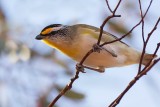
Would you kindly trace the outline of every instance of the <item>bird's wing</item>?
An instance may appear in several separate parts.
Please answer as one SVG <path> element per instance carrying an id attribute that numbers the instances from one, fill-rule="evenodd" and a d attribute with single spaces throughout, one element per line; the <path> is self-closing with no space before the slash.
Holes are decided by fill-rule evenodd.
<path id="1" fill-rule="evenodd" d="M 91 36 L 97 39 L 98 39 L 100 31 L 100 29 L 96 27 L 84 24 L 76 24 L 78 25 L 74 25 L 77 26 L 79 29 L 80 27 L 83 31 L 83 33 L 85 33 L 88 34 L 86 33 L 93 35 Z M 103 31 L 103 35 L 101 41 L 102 42 L 109 42 L 117 39 L 117 37 L 105 31 Z M 124 44 L 128 46 L 128 45 L 121 41 L 119 41 L 115 43 L 120 43 Z M 82 33 L 81 31 L 80 33 Z"/>

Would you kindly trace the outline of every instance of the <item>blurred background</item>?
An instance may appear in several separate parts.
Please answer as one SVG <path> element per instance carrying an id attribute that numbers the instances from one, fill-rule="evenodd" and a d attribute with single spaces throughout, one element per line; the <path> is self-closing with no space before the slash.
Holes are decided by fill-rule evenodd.
<path id="1" fill-rule="evenodd" d="M 35 40 L 35 36 L 39 34 L 44 27 L 50 24 L 54 24 L 58 23 L 66 25 L 71 25 L 81 23 L 92 25 L 98 27 L 102 24 L 103 20 L 110 14 L 107 7 L 105 0 L 66 0 L 43 0 L 0 0 L 0 107 L 46 107 L 66 84 L 68 83 L 75 73 L 75 62 L 58 51 L 51 48 L 39 41 Z M 69 92 L 57 102 L 55 107 L 105 107 L 111 103 L 124 89 L 137 73 L 138 65 L 134 65 L 125 67 L 106 69 L 106 72 L 101 74 L 87 69 L 85 74 L 80 74 L 80 78 L 75 82 L 71 91 Z M 160 107 L 160 63 L 158 63 L 147 75 L 140 79 L 128 93 L 124 97 L 118 107 Z M 138 0 L 135 1 L 131 0 L 124 0 L 117 11 L 122 17 L 113 19 L 105 26 L 105 30 L 119 37 L 120 37 L 131 29 L 134 25 L 138 23 L 140 19 L 139 14 Z M 145 20 L 145 35 L 147 35 L 153 27 L 160 14 L 159 9 L 160 4 L 159 0 L 154 0 Z M 130 45 L 138 50 L 142 50 L 143 46 L 141 35 L 141 26 L 139 26 L 127 37 L 123 40 Z M 160 41 L 160 24 L 151 38 L 146 52 L 151 53 L 153 52 L 158 41 Z M 142 0 L 143 11 L 145 11 L 149 3 L 149 1 Z M 117 0 L 109 0 L 111 7 L 114 8 L 116 4 Z M 158 53 L 160 56 L 160 51 Z"/>

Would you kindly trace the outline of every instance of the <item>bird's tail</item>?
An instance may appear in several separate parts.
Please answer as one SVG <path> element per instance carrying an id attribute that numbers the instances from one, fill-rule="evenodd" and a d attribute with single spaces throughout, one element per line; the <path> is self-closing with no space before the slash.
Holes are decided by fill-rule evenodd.
<path id="1" fill-rule="evenodd" d="M 144 54 L 144 59 L 143 57 L 142 63 L 143 65 L 147 65 L 151 60 L 157 57 L 157 55 L 153 56 L 153 54 Z"/>

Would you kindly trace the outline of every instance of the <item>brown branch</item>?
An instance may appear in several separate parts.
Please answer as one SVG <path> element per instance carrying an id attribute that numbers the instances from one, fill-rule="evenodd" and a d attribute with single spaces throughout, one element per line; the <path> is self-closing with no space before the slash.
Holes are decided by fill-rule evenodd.
<path id="1" fill-rule="evenodd" d="M 92 48 L 91 50 L 87 52 L 87 53 L 82 59 L 79 64 L 79 65 L 83 65 L 84 62 L 90 54 L 94 52 Z"/>
<path id="2" fill-rule="evenodd" d="M 145 42 L 144 43 L 144 44 L 141 57 L 140 60 L 138 74 L 137 75 L 141 72 L 141 68 L 142 62 L 145 52 L 148 42 L 150 38 L 153 33 L 157 28 L 158 25 L 160 21 L 160 17 L 159 17 L 155 25 L 151 31 L 148 35 L 148 36 Z"/>
<path id="3" fill-rule="evenodd" d="M 144 21 L 143 12 L 142 11 L 141 0 L 139 0 L 140 13 L 142 21 L 142 34 L 143 44 L 145 42 L 144 31 Z M 152 0 L 151 1 L 152 3 Z"/>
<path id="4" fill-rule="evenodd" d="M 152 60 L 154 59 L 150 60 L 149 62 L 144 68 L 143 70 L 139 72 L 136 76 L 129 84 L 121 94 L 108 106 L 110 107 L 114 107 L 119 104 L 119 103 L 123 97 L 132 87 L 132 85 L 133 87 L 135 83 L 143 76 L 147 74 L 154 65 L 160 61 L 160 58 L 156 59 L 158 60 Z M 159 17 L 155 25 L 148 35 L 148 36 L 145 42 L 144 41 L 143 51 L 141 57 L 145 54 L 145 50 L 148 42 L 153 33 L 157 28 L 158 25 L 160 21 L 160 17 Z M 153 58 L 155 57 L 159 49 L 160 45 L 160 42 L 159 44 L 158 42 L 157 47 L 155 50 L 154 55 L 153 53 Z"/>
<path id="5" fill-rule="evenodd" d="M 64 89 L 59 93 L 49 105 L 48 107 L 53 107 L 55 104 L 65 93 L 71 89 L 73 84 L 76 79 L 78 79 L 80 71 L 81 72 L 85 73 L 84 72 L 84 69 L 82 65 L 83 65 L 84 62 L 91 53 L 93 53 L 93 49 L 89 50 L 91 51 L 87 51 L 89 52 L 83 57 L 81 61 L 76 67 L 77 71 L 76 69 L 76 74 L 75 75 L 71 80 L 68 85 L 66 85 Z"/>
<path id="6" fill-rule="evenodd" d="M 160 46 L 160 42 L 159 44 L 158 42 L 157 47 L 155 50 L 155 53 L 154 51 L 153 57 L 155 57 L 157 52 L 158 52 Z M 146 69 L 152 62 L 154 60 L 150 60 L 148 64 L 144 67 L 142 71 Z M 140 73 L 141 73 L 141 72 L 140 71 Z"/>
<path id="7" fill-rule="evenodd" d="M 110 44 L 115 42 L 120 41 L 124 38 L 131 33 L 132 33 L 132 32 L 135 28 L 141 24 L 142 20 L 140 20 L 139 23 L 137 23 L 134 27 L 133 26 L 131 30 L 121 37 L 116 39 L 112 41 L 106 42 L 101 44 L 100 47 L 104 46 L 105 45 Z"/>
<path id="8" fill-rule="evenodd" d="M 142 11 L 141 2 L 140 0 L 139 1 L 139 5 L 141 14 L 142 24 L 142 34 L 143 44 L 143 48 L 140 60 L 139 65 L 137 76 L 139 72 L 140 74 L 141 70 L 142 60 L 143 60 L 146 48 L 146 46 L 150 37 L 148 36 L 147 40 L 145 42 L 144 35 L 144 19 Z M 147 9 L 147 11 L 148 11 L 151 5 L 153 0 L 151 0 Z"/>
<path id="9" fill-rule="evenodd" d="M 109 16 L 105 19 L 100 27 L 100 32 L 99 37 L 97 43 L 97 45 L 100 45 L 101 37 L 102 39 L 103 29 L 104 27 L 107 22 L 112 18 L 117 17 L 121 17 L 121 15 L 115 15 L 115 13 L 119 6 L 121 2 L 121 0 L 119 0 L 119 1 L 114 10 L 112 10 L 114 11 L 110 10 L 110 7 L 107 0 L 106 0 L 107 4 L 107 5 L 109 9 L 112 14 L 112 15 Z"/>
<path id="10" fill-rule="evenodd" d="M 109 42 L 106 42 L 100 45 L 100 47 L 104 46 L 105 45 L 113 43 L 121 40 L 131 33 L 132 33 L 132 32 L 135 28 L 141 24 L 142 20 L 142 19 L 133 27 L 132 28 L 132 29 L 120 38 L 114 40 Z M 143 17 L 144 19 L 147 14 L 150 8 L 152 1 L 152 0 L 151 1 Z"/>
<path id="11" fill-rule="evenodd" d="M 146 67 L 144 68 L 146 69 L 144 69 L 137 75 L 136 76 L 128 85 L 122 93 L 108 106 L 110 107 L 114 107 L 119 104 L 124 95 L 129 91 L 140 78 L 145 75 L 149 72 L 151 68 L 154 68 L 152 67 L 160 61 L 160 58 L 157 59 L 153 61 L 151 60 L 152 63 L 149 63 L 151 64 Z M 154 57 L 159 49 L 160 45 L 160 44 L 159 42 L 157 45 L 156 51 L 155 49 L 154 55 Z"/>
<path id="12" fill-rule="evenodd" d="M 55 98 L 49 105 L 48 107 L 53 107 L 55 104 L 59 99 L 59 97 L 60 99 L 62 95 L 63 96 L 67 91 L 71 89 L 73 84 L 76 79 L 78 79 L 80 71 L 81 70 L 77 69 L 75 76 L 72 78 L 69 84 L 65 86 L 65 87 Z"/>
<path id="13" fill-rule="evenodd" d="M 133 79 L 122 93 L 108 106 L 110 107 L 114 107 L 119 104 L 119 103 L 123 97 L 132 87 L 140 78 L 148 73 L 152 67 L 160 61 L 160 58 L 158 58 L 158 59 L 153 61 L 153 63 L 147 68 L 149 69 L 146 69 L 141 72 L 139 73 L 141 74 L 139 74 Z"/>
<path id="14" fill-rule="evenodd" d="M 111 13 L 113 13 L 113 12 L 109 4 L 108 0 L 105 0 L 108 8 Z"/>
<path id="15" fill-rule="evenodd" d="M 100 45 L 101 47 L 105 45 L 110 44 L 115 42 L 120 41 L 132 32 L 136 27 L 140 25 L 141 21 L 139 23 L 134 26 L 131 30 L 120 38 L 118 38 L 112 41 L 106 42 Z"/>
<path id="16" fill-rule="evenodd" d="M 119 0 L 119 1 L 116 6 L 114 10 L 112 11 L 109 5 L 108 0 L 106 0 L 107 5 L 109 9 L 112 14 L 112 15 L 109 16 L 105 19 L 100 27 L 100 32 L 99 37 L 97 43 L 98 46 L 100 46 L 100 43 L 103 32 L 103 29 L 105 25 L 111 18 L 116 17 L 120 17 L 120 15 L 115 15 L 115 13 L 117 10 L 121 2 L 121 0 Z M 82 59 L 79 64 L 79 65 L 83 65 L 84 62 L 91 53 L 96 52 L 95 49 L 91 49 L 90 51 L 86 53 L 86 54 Z"/>
<path id="17" fill-rule="evenodd" d="M 142 21 L 142 37 L 143 43 L 143 47 L 145 46 L 145 42 L 144 31 L 144 21 L 142 9 L 141 2 L 141 0 L 139 0 L 140 13 Z M 138 73 L 136 74 L 140 73 L 141 69 L 141 67 L 143 59 L 145 53 L 145 49 L 144 47 L 141 55 L 141 56 L 139 64 Z M 153 0 L 151 0 L 151 1 L 152 1 Z"/>

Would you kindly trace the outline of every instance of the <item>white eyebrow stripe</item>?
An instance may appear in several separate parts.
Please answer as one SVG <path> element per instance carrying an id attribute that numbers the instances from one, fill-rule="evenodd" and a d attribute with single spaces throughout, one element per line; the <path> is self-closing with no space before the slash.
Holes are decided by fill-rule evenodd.
<path id="1" fill-rule="evenodd" d="M 52 31 L 57 31 L 61 29 L 62 27 L 63 26 L 59 27 L 56 27 L 52 28 Z"/>

